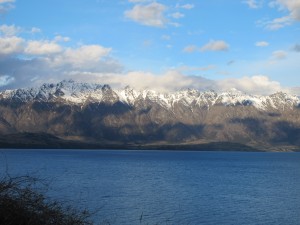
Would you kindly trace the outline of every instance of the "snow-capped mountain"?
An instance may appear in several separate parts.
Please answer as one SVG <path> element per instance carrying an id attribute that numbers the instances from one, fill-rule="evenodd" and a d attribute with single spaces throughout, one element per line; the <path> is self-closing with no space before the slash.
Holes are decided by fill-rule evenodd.
<path id="1" fill-rule="evenodd" d="M 110 86 L 106 85 L 83 83 L 79 83 L 71 80 L 67 81 L 65 80 L 56 84 L 45 84 L 37 88 L 10 90 L 0 92 L 0 100 L 14 100 L 23 102 L 38 101 L 47 101 L 51 102 L 56 101 L 64 101 L 73 104 L 99 103 L 103 102 L 112 104 L 117 102 L 121 102 L 130 106 L 134 106 L 141 101 L 149 100 L 158 104 L 168 109 L 172 109 L 178 103 L 191 107 L 199 107 L 208 109 L 215 105 L 234 106 L 240 105 L 245 106 L 253 106 L 261 110 L 276 109 L 281 110 L 290 109 L 300 104 L 300 100 L 299 97 L 280 92 L 267 96 L 250 95 L 234 89 L 221 93 L 217 93 L 214 91 L 210 91 L 200 92 L 196 90 L 183 90 L 171 93 L 161 93 L 151 90 L 136 90 L 130 87 L 126 87 L 123 89 L 119 89 L 113 90 Z"/>
<path id="2" fill-rule="evenodd" d="M 131 87 L 126 87 L 122 89 L 113 89 L 107 85 L 80 83 L 72 81 L 63 81 L 56 84 L 45 84 L 40 87 L 23 89 L 0 91 L 0 145 L 1 143 L 1 135 L 7 135 L 26 132 L 53 135 L 65 140 L 78 140 L 87 142 L 108 143 L 106 142 L 150 144 L 156 143 L 181 144 L 216 142 L 237 143 L 257 148 L 261 147 L 283 149 L 300 149 L 300 102 L 299 97 L 280 92 L 267 96 L 250 95 L 234 89 L 220 93 L 213 91 L 200 92 L 196 90 L 182 90 L 171 93 L 161 93 L 151 90 L 137 90 Z"/>

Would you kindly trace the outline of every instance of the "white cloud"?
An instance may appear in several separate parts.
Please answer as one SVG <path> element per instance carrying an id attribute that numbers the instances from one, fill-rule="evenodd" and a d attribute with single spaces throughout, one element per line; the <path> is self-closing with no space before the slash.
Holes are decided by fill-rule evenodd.
<path id="1" fill-rule="evenodd" d="M 283 28 L 283 27 L 291 25 L 293 21 L 290 16 L 283 16 L 285 17 L 276 18 L 270 21 L 264 22 L 261 23 L 267 28 L 265 29 L 272 30 L 277 30 Z"/>
<path id="2" fill-rule="evenodd" d="M 280 5 L 282 7 L 287 9 L 290 13 L 290 17 L 294 19 L 295 20 L 300 21 L 300 0 L 277 0 L 276 3 Z"/>
<path id="3" fill-rule="evenodd" d="M 15 54 L 19 53 L 23 51 L 23 48 L 24 40 L 21 38 L 13 36 L 14 37 L 8 37 L 0 38 L 0 55 L 6 55 Z"/>
<path id="4" fill-rule="evenodd" d="M 68 42 L 71 38 L 60 36 L 55 36 L 53 40 L 27 40 L 20 37 L 16 36 L 19 32 L 32 33 L 42 32 L 39 28 L 34 27 L 28 30 L 12 25 L 0 25 L 0 88 L 17 88 L 40 84 L 46 82 L 56 82 L 65 78 L 66 74 L 68 74 L 72 71 L 104 73 L 119 72 L 123 71 L 123 67 L 118 61 L 108 56 L 112 49 L 97 45 L 83 45 L 77 48 L 66 48 L 58 42 Z M 0 0 L 0 3 L 10 4 L 14 1 L 6 1 Z M 0 4 L 0 14 L 2 9 Z"/>
<path id="5" fill-rule="evenodd" d="M 277 7 L 279 11 L 288 11 L 288 15 L 273 19 L 274 20 L 263 22 L 259 22 L 269 30 L 277 30 L 290 25 L 295 21 L 300 21 L 300 0 L 276 0 L 270 2 L 269 5 L 271 8 Z"/>
<path id="6" fill-rule="evenodd" d="M 130 72 L 126 74 L 116 74 L 82 73 L 71 73 L 69 76 L 76 80 L 83 80 L 87 81 L 98 82 L 102 84 L 108 84 L 115 88 L 121 88 L 129 85 L 129 86 L 139 90 L 148 89 L 157 91 L 162 92 L 168 92 L 177 91 L 183 89 L 193 88 L 199 90 L 205 90 L 210 89 L 214 86 L 214 82 L 199 76 L 186 76 L 179 72 L 175 70 L 171 70 L 159 75 L 147 72 L 141 71 L 136 71 Z"/>
<path id="7" fill-rule="evenodd" d="M 244 0 L 246 1 L 242 1 L 250 7 L 248 8 L 256 9 L 260 7 L 261 7 L 262 2 L 255 0 Z"/>
<path id="8" fill-rule="evenodd" d="M 62 52 L 62 47 L 59 45 L 57 43 L 45 40 L 46 41 L 29 41 L 25 49 L 25 53 L 31 55 L 44 55 L 55 54 L 61 52 Z"/>
<path id="9" fill-rule="evenodd" d="M 42 52 L 44 53 L 49 51 L 45 49 L 41 52 L 34 52 L 40 54 L 34 55 L 25 54 L 24 48 L 19 49 L 11 47 L 9 50 L 2 48 L 1 38 L 0 41 L 0 75 L 4 74 L 15 78 L 14 82 L 7 83 L 3 88 L 9 89 L 39 85 L 45 82 L 58 82 L 64 79 L 73 78 L 68 76 L 73 70 L 82 73 L 97 73 L 101 74 L 116 73 L 121 73 L 123 70 L 123 66 L 117 61 L 109 57 L 111 49 L 96 45 L 85 45 L 78 48 L 68 48 L 54 54 L 41 55 Z M 14 57 L 12 53 L 20 53 L 23 57 Z M 88 77 L 86 78 L 81 81 L 86 81 Z M 8 43 L 13 43 L 11 39 Z"/>
<path id="10" fill-rule="evenodd" d="M 204 52 L 205 51 L 227 51 L 229 49 L 229 45 L 224 41 L 223 40 L 219 40 L 215 41 L 216 40 L 212 40 L 210 41 L 205 45 L 200 48 L 200 51 Z"/>
<path id="11" fill-rule="evenodd" d="M 192 53 L 198 51 L 198 47 L 194 45 L 188 45 L 190 46 L 186 46 L 183 50 L 183 52 L 190 53 Z"/>
<path id="12" fill-rule="evenodd" d="M 14 0 L 0 0 L 0 14 L 3 14 L 10 10 L 14 8 L 14 4 L 12 4 L 16 1 Z"/>
<path id="13" fill-rule="evenodd" d="M 30 33 L 32 34 L 41 32 L 42 31 L 38 28 L 34 27 L 28 30 L 27 29 L 23 29 L 20 27 L 13 25 L 8 25 L 4 24 L 0 26 L 0 36 L 9 37 L 15 36 L 20 33 L 22 32 L 25 33 Z"/>
<path id="14" fill-rule="evenodd" d="M 180 13 L 181 12 L 177 12 L 170 15 L 172 16 L 172 17 L 176 19 L 179 19 L 184 17 L 184 14 Z"/>
<path id="15" fill-rule="evenodd" d="M 250 94 L 267 95 L 275 93 L 279 91 L 286 91 L 280 84 L 279 82 L 270 80 L 267 76 L 259 75 L 255 76 L 251 76 L 251 77 L 247 76 L 240 78 L 234 78 L 219 80 L 221 81 L 217 81 L 216 80 L 219 91 L 226 91 L 233 88 Z"/>
<path id="16" fill-rule="evenodd" d="M 122 69 L 116 61 L 105 60 L 111 50 L 98 46 L 81 46 L 80 48 L 74 49 L 68 49 L 55 55 L 52 55 L 47 58 L 38 58 L 27 60 L 12 58 L 0 59 L 0 74 L 5 74 L 0 77 L 0 88 L 18 88 L 39 85 L 45 82 L 58 82 L 64 79 L 72 79 L 85 82 L 94 82 L 102 84 L 108 84 L 115 88 L 120 88 L 128 85 L 136 89 L 143 89 L 147 88 L 163 92 L 170 92 L 190 88 L 196 89 L 202 91 L 211 89 L 219 92 L 234 88 L 250 94 L 271 94 L 278 91 L 287 91 L 278 82 L 270 80 L 267 76 L 259 76 L 225 79 L 216 81 L 207 79 L 200 76 L 188 76 L 183 74 L 183 72 L 191 73 L 197 71 L 206 71 L 215 69 L 217 66 L 211 65 L 200 67 L 193 67 L 183 66 L 167 72 L 163 74 L 154 74 L 149 72 L 139 71 L 128 72 L 124 74 Z M 12 67 L 14 72 L 11 75 Z"/>
<path id="17" fill-rule="evenodd" d="M 67 49 L 64 54 L 68 59 L 70 61 L 74 63 L 79 63 L 83 61 L 88 60 L 96 62 L 103 57 L 108 55 L 111 51 L 111 48 L 106 48 L 102 46 L 98 45 L 85 45 L 75 49 Z"/>
<path id="18" fill-rule="evenodd" d="M 9 37 L 14 36 L 20 32 L 21 32 L 22 29 L 19 27 L 14 26 L 16 25 L 4 25 L 6 24 L 0 26 L 0 32 L 2 36 Z"/>
<path id="19" fill-rule="evenodd" d="M 25 86 L 39 85 L 45 82 L 56 82 L 65 78 L 66 74 L 70 74 L 72 71 L 100 73 L 121 73 L 124 67 L 116 60 L 110 57 L 109 55 L 112 49 L 97 45 L 85 45 L 75 48 L 67 48 L 59 44 L 59 42 L 66 42 L 70 40 L 70 37 L 57 36 L 52 40 L 27 40 L 15 35 L 22 31 L 29 33 L 41 32 L 37 27 L 27 31 L 13 25 L 0 25 L 0 89 L 27 87 Z"/>
<path id="20" fill-rule="evenodd" d="M 35 33 L 40 33 L 41 31 L 41 29 L 34 27 L 32 27 L 30 33 L 34 34 Z"/>
<path id="21" fill-rule="evenodd" d="M 194 5 L 192 4 L 183 4 L 185 5 L 176 4 L 176 8 L 181 8 L 189 10 L 194 8 Z"/>
<path id="22" fill-rule="evenodd" d="M 157 27 L 164 27 L 168 21 L 164 15 L 165 10 L 166 11 L 167 7 L 164 5 L 156 2 L 152 2 L 152 3 L 145 5 L 141 5 L 139 4 L 134 6 L 131 10 L 125 11 L 124 16 L 125 14 L 125 17 L 143 25 Z"/>
<path id="23" fill-rule="evenodd" d="M 281 60 L 286 58 L 287 56 L 287 52 L 286 52 L 282 50 L 277 50 L 279 51 L 274 51 L 272 54 L 272 59 L 277 60 Z"/>
<path id="24" fill-rule="evenodd" d="M 65 37 L 58 35 L 59 36 L 55 36 L 54 41 L 57 42 L 69 42 L 70 40 L 70 38 L 69 37 Z"/>
<path id="25" fill-rule="evenodd" d="M 195 89 L 200 91 L 213 90 L 220 92 L 227 91 L 233 88 L 249 94 L 266 95 L 272 94 L 280 91 L 289 92 L 289 89 L 282 87 L 279 82 L 271 80 L 269 77 L 261 75 L 251 76 L 247 76 L 240 78 L 231 78 L 219 80 L 211 80 L 198 76 L 187 76 L 182 73 L 183 70 L 170 70 L 163 74 L 157 74 L 141 71 L 137 71 L 121 74 L 86 73 L 74 72 L 69 74 L 70 78 L 81 81 L 90 82 L 95 82 L 103 84 L 108 84 L 115 88 L 123 88 L 128 85 L 133 88 L 138 90 L 147 89 L 163 92 L 172 92 L 185 89 Z M 209 66 L 203 70 L 208 70 L 214 68 L 214 66 Z M 194 68 L 196 70 L 203 68 Z"/>
<path id="26" fill-rule="evenodd" d="M 111 52 L 111 48 L 106 48 L 99 45 L 84 45 L 76 49 L 69 48 L 67 49 L 62 53 L 56 56 L 52 59 L 53 66 L 62 66 L 67 64 L 72 66 L 72 68 L 82 68 L 82 69 L 95 67 L 101 60 L 103 57 L 107 56 Z"/>
<path id="27" fill-rule="evenodd" d="M 183 50 L 183 52 L 190 53 L 192 53 L 198 51 L 204 52 L 207 51 L 227 51 L 229 48 L 229 44 L 228 44 L 224 41 L 223 40 L 219 40 L 215 41 L 216 40 L 212 40 L 200 48 L 195 45 L 190 45 L 186 46 Z"/>
<path id="28" fill-rule="evenodd" d="M 256 41 L 255 46 L 260 47 L 265 47 L 269 46 L 269 43 L 265 41 L 258 41 L 260 42 L 257 42 Z"/>
<path id="29" fill-rule="evenodd" d="M 0 76 L 0 87 L 6 86 L 15 81 L 15 78 L 7 75 L 2 75 L 4 76 Z"/>
<path id="30" fill-rule="evenodd" d="M 300 96 L 300 87 L 293 87 L 290 89 L 290 93 L 294 95 Z"/>

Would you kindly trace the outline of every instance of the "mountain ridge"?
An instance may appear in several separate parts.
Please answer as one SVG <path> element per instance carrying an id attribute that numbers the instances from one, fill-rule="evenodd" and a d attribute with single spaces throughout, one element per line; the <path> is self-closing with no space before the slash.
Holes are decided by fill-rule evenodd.
<path id="1" fill-rule="evenodd" d="M 138 91 L 128 86 L 122 89 L 112 89 L 109 85 L 105 84 L 104 85 L 87 83 L 79 83 L 72 80 L 64 80 L 56 84 L 48 84 L 46 83 L 37 88 L 27 88 L 11 90 L 8 90 L 0 92 L 0 99 L 6 99 L 19 100 L 24 102 L 33 101 L 54 101 L 60 98 L 70 103 L 79 104 L 83 104 L 87 102 L 97 102 L 108 101 L 115 102 L 119 101 L 129 105 L 134 105 L 135 101 L 140 98 L 144 100 L 148 98 L 159 103 L 163 106 L 170 108 L 178 101 L 182 101 L 188 105 L 194 104 L 200 106 L 210 107 L 216 104 L 231 105 L 252 105 L 257 108 L 263 110 L 270 108 L 278 108 L 283 105 L 290 107 L 299 106 L 300 102 L 300 97 L 282 92 L 275 93 L 268 96 L 258 95 L 252 95 L 244 93 L 234 88 L 229 90 L 229 91 L 218 93 L 213 90 L 200 92 L 200 91 L 194 89 L 190 89 L 167 93 L 163 93 L 148 89 Z M 104 99 L 110 93 L 110 99 Z"/>
<path id="2" fill-rule="evenodd" d="M 101 147 L 113 142 L 118 146 L 165 146 L 179 146 L 188 145 L 197 146 L 209 143 L 235 143 L 255 149 L 288 149 L 292 150 L 300 148 L 300 116 L 299 97 L 281 92 L 266 96 L 249 95 L 236 90 L 220 93 L 213 91 L 202 92 L 195 90 L 183 90 L 171 93 L 161 93 L 151 90 L 142 90 L 138 91 L 132 88 L 114 89 L 107 85 L 80 83 L 73 81 L 63 81 L 56 84 L 45 84 L 37 88 L 10 90 L 0 92 L 0 135 L 22 134 L 28 132 L 34 134 L 45 133 L 67 141 L 77 141 L 87 145 L 93 143 Z M 20 142 L 25 139 L 19 138 Z"/>

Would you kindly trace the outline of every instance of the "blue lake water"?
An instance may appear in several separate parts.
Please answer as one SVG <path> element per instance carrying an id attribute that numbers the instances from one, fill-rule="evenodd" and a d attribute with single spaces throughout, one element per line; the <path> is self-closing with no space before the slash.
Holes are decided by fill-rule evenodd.
<path id="1" fill-rule="evenodd" d="M 0 150 L 0 171 L 3 175 L 7 170 L 10 175 L 30 175 L 48 180 L 52 188 L 47 192 L 51 197 L 62 199 L 66 202 L 79 207 L 86 207 L 97 212 L 94 216 L 95 221 L 109 220 L 111 224 L 177 224 L 181 225 L 188 224 L 256 224 L 277 224 L 288 225 L 300 224 L 300 153 L 250 153 L 228 152 L 191 152 L 169 151 L 119 151 L 103 150 L 99 151 L 91 150 Z"/>

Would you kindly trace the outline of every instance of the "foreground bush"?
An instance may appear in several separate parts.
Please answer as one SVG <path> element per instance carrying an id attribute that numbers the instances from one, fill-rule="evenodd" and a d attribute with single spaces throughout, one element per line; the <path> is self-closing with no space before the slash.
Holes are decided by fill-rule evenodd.
<path id="1" fill-rule="evenodd" d="M 51 201 L 44 196 L 37 185 L 37 179 L 26 176 L 24 177 L 18 177 L 14 178 L 6 177 L 0 180 L 0 224 L 11 225 L 83 225 L 93 224 L 89 219 L 89 214 L 86 210 L 82 211 L 75 210 L 74 208 L 65 206 L 63 204 L 56 201 Z"/>

